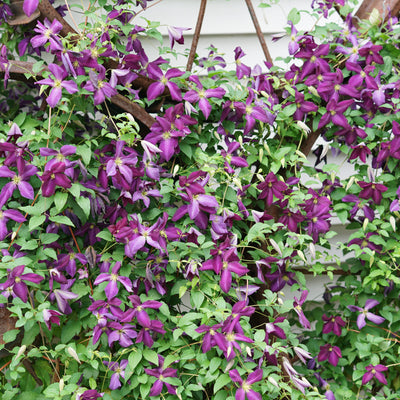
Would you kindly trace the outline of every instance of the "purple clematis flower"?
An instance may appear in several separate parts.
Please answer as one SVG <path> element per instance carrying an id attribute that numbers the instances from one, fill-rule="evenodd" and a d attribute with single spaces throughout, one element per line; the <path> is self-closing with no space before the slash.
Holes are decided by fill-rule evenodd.
<path id="1" fill-rule="evenodd" d="M 33 47 L 35 48 L 43 46 L 48 42 L 50 43 L 49 49 L 56 51 L 60 51 L 64 49 L 60 40 L 56 35 L 61 31 L 63 27 L 61 23 L 55 18 L 51 23 L 46 17 L 43 24 L 39 21 L 37 22 L 37 26 L 33 31 L 39 34 L 35 36 L 31 39 L 32 48 Z"/>
<path id="2" fill-rule="evenodd" d="M 37 8 L 39 4 L 39 0 L 24 0 L 23 6 L 23 10 L 24 12 L 28 17 L 32 15 Z"/>
<path id="3" fill-rule="evenodd" d="M 258 198 L 263 200 L 265 197 L 267 206 L 269 206 L 274 202 L 274 197 L 278 199 L 283 199 L 284 193 L 287 189 L 287 185 L 283 182 L 278 180 L 274 173 L 270 172 L 265 178 L 264 182 L 262 182 L 256 187 L 262 191 Z"/>
<path id="4" fill-rule="evenodd" d="M 59 317 L 63 314 L 59 312 L 54 310 L 44 309 L 43 311 L 43 315 L 44 321 L 49 330 L 51 330 L 51 324 L 54 323 L 58 325 L 60 325 L 60 319 Z"/>
<path id="5" fill-rule="evenodd" d="M 262 369 L 258 369 L 254 371 L 249 374 L 247 379 L 245 380 L 242 379 L 238 371 L 235 369 L 230 371 L 229 370 L 229 375 L 232 380 L 240 385 L 240 388 L 236 391 L 235 398 L 237 400 L 243 400 L 247 397 L 248 400 L 261 400 L 262 398 L 261 394 L 256 392 L 251 388 L 254 383 L 261 381 L 263 377 L 263 373 Z"/>
<path id="6" fill-rule="evenodd" d="M 75 298 L 80 297 L 76 294 L 67 290 L 57 289 L 56 288 L 53 292 L 55 298 L 57 302 L 57 305 L 60 311 L 65 314 L 69 314 L 73 311 L 72 310 L 68 302 L 68 300 L 77 299 Z"/>
<path id="7" fill-rule="evenodd" d="M 96 400 L 103 397 L 104 393 L 98 393 L 97 390 L 93 389 L 89 389 L 91 390 L 87 390 L 81 394 L 77 394 L 76 400 Z"/>
<path id="8" fill-rule="evenodd" d="M 128 277 L 116 275 L 121 267 L 121 262 L 116 262 L 111 271 L 111 274 L 105 273 L 100 274 L 96 279 L 93 284 L 96 285 L 100 284 L 100 283 L 108 281 L 108 283 L 105 289 L 105 294 L 109 300 L 115 297 L 118 293 L 118 289 L 117 282 L 120 282 L 125 288 L 128 292 L 132 292 L 132 282 Z"/>
<path id="9" fill-rule="evenodd" d="M 21 265 L 16 267 L 9 271 L 7 279 L 4 283 L 0 284 L 0 291 L 4 290 L 8 288 L 12 288 L 13 294 L 20 298 L 22 301 L 26 303 L 28 299 L 28 288 L 25 282 L 30 282 L 38 284 L 45 278 L 35 273 L 29 273 L 23 274 L 25 266 Z"/>
<path id="10" fill-rule="evenodd" d="M 68 81 L 64 79 L 69 75 L 67 71 L 63 68 L 55 64 L 50 64 L 48 67 L 50 71 L 54 77 L 54 79 L 48 78 L 40 80 L 35 84 L 46 85 L 50 86 L 53 88 L 50 93 L 46 100 L 50 107 L 54 108 L 58 104 L 61 99 L 62 95 L 62 88 L 64 88 L 68 93 L 72 94 L 77 92 L 78 90 L 77 84 L 73 81 Z"/>
<path id="11" fill-rule="evenodd" d="M 210 89 L 205 90 L 198 77 L 196 76 L 191 76 L 188 80 L 195 83 L 198 89 L 194 89 L 190 90 L 185 94 L 184 99 L 190 103 L 198 103 L 200 109 L 203 113 L 207 120 L 212 110 L 212 107 L 208 99 L 212 97 L 220 99 L 225 95 L 225 91 L 222 87 Z"/>
<path id="12" fill-rule="evenodd" d="M 333 332 L 335 335 L 340 336 L 341 334 L 341 330 L 346 324 L 340 316 L 334 316 L 328 317 L 325 313 L 322 317 L 322 320 L 326 322 L 323 327 L 322 333 L 328 333 Z"/>
<path id="13" fill-rule="evenodd" d="M 169 89 L 172 99 L 178 101 L 182 101 L 182 96 L 181 91 L 176 83 L 170 81 L 170 79 L 182 76 L 185 73 L 176 68 L 171 68 L 164 74 L 162 70 L 154 63 L 150 63 L 147 68 L 148 73 L 149 77 L 155 80 L 148 88 L 147 93 L 148 100 L 153 100 L 158 97 L 162 95 L 166 87 Z"/>
<path id="14" fill-rule="evenodd" d="M 336 346 L 334 346 L 329 343 L 325 345 L 320 347 L 320 351 L 318 355 L 318 360 L 319 362 L 323 361 L 328 360 L 328 362 L 334 366 L 337 366 L 339 360 L 342 356 L 340 348 Z"/>
<path id="15" fill-rule="evenodd" d="M 388 370 L 388 367 L 385 366 L 381 364 L 379 364 L 375 366 L 371 364 L 369 364 L 369 365 L 365 367 L 367 371 L 363 376 L 362 381 L 362 385 L 364 385 L 367 383 L 374 377 L 381 383 L 385 385 L 387 385 L 387 381 L 383 372 Z"/>
<path id="16" fill-rule="evenodd" d="M 161 394 L 164 384 L 166 386 L 168 393 L 173 394 L 171 395 L 176 395 L 176 387 L 164 381 L 164 378 L 173 377 L 177 377 L 177 370 L 172 368 L 163 368 L 164 358 L 160 355 L 158 355 L 159 364 L 158 368 L 151 369 L 145 368 L 145 372 L 149 375 L 156 377 L 157 379 L 152 386 L 150 390 L 149 396 L 158 396 Z"/>
<path id="17" fill-rule="evenodd" d="M 111 377 L 109 388 L 112 390 L 115 390 L 121 387 L 121 383 L 120 378 L 124 379 L 125 377 L 125 370 L 128 364 L 128 360 L 127 359 L 123 359 L 120 363 L 116 362 L 113 362 L 103 361 L 104 365 L 108 366 L 109 370 L 114 372 Z"/>
<path id="18" fill-rule="evenodd" d="M 228 293 L 231 287 L 232 283 L 232 273 L 235 273 L 241 276 L 245 275 L 249 270 L 245 267 L 239 263 L 239 258 L 236 253 L 236 248 L 232 248 L 223 253 L 222 258 L 208 260 L 204 262 L 200 270 L 213 270 L 217 274 L 221 274 L 220 285 L 221 289 L 226 293 Z"/>
<path id="19" fill-rule="evenodd" d="M 105 81 L 106 75 L 106 70 L 101 64 L 96 67 L 100 73 L 96 74 L 93 70 L 89 71 L 90 80 L 84 85 L 84 89 L 94 92 L 94 105 L 98 105 L 105 101 L 105 97 L 111 97 L 117 94 L 116 89 L 109 83 Z"/>
<path id="20" fill-rule="evenodd" d="M 301 294 L 301 297 L 299 301 L 296 296 L 295 298 L 294 296 L 294 300 L 293 304 L 295 312 L 298 314 L 301 325 L 306 329 L 310 329 L 311 327 L 310 323 L 306 317 L 301 306 L 302 306 L 306 299 L 308 294 L 308 290 L 304 290 Z"/>
<path id="21" fill-rule="evenodd" d="M 170 41 L 170 46 L 172 50 L 176 41 L 179 44 L 184 44 L 183 31 L 189 30 L 192 28 L 185 28 L 172 26 L 168 26 L 167 29 Z"/>
<path id="22" fill-rule="evenodd" d="M 381 317 L 370 312 L 368 311 L 380 303 L 376 300 L 372 299 L 368 299 L 365 304 L 365 307 L 363 308 L 356 306 L 352 305 L 348 306 L 349 309 L 354 312 L 360 312 L 360 313 L 357 318 L 357 325 L 359 329 L 362 329 L 365 325 L 366 327 L 366 323 L 365 319 L 367 319 L 372 322 L 376 324 L 380 324 L 384 322 L 385 318 Z"/>
<path id="23" fill-rule="evenodd" d="M 70 181 L 65 174 L 66 167 L 65 163 L 61 162 L 56 162 L 58 163 L 53 163 L 49 169 L 45 168 L 45 170 L 40 178 L 42 181 L 42 193 L 44 197 L 48 197 L 52 196 L 55 192 L 56 186 L 59 186 L 65 188 L 70 188 L 72 185 Z"/>
<path id="24" fill-rule="evenodd" d="M 34 199 L 34 191 L 31 185 L 28 181 L 30 177 L 36 174 L 38 168 L 33 165 L 26 164 L 21 160 L 19 160 L 18 165 L 18 174 L 12 171 L 6 166 L 0 167 L 0 177 L 4 177 L 11 178 L 11 182 L 6 183 L 3 187 L 0 194 L 1 202 L 4 202 L 12 196 L 15 189 L 19 188 L 18 189 L 22 197 L 29 199 Z"/>
<path id="25" fill-rule="evenodd" d="M 19 211 L 11 209 L 7 210 L 0 210 L 0 241 L 4 240 L 8 233 L 7 226 L 7 222 L 10 218 L 11 219 L 19 223 L 26 221 L 26 219 Z"/>

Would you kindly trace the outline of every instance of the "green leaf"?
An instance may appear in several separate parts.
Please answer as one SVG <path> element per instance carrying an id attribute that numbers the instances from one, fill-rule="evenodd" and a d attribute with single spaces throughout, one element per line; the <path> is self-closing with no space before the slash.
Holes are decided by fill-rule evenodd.
<path id="1" fill-rule="evenodd" d="M 90 199 L 85 197 L 77 197 L 76 200 L 79 206 L 80 206 L 84 213 L 87 218 L 89 217 L 91 208 L 90 205 Z"/>
<path id="2" fill-rule="evenodd" d="M 216 393 L 223 387 L 232 381 L 228 374 L 224 374 L 219 376 L 214 385 L 214 394 Z"/>
<path id="3" fill-rule="evenodd" d="M 50 216 L 49 219 L 51 221 L 60 224 L 62 224 L 70 226 L 75 227 L 75 226 L 71 220 L 67 217 L 66 216 L 62 216 L 56 215 L 58 216 Z"/>
<path id="4" fill-rule="evenodd" d="M 210 362 L 208 369 L 210 373 L 210 374 L 214 373 L 221 364 L 222 361 L 221 358 L 217 357 L 214 357 Z"/>
<path id="5" fill-rule="evenodd" d="M 199 309 L 201 306 L 204 300 L 204 295 L 202 292 L 198 291 L 192 291 L 190 294 L 190 301 L 193 307 L 197 309 Z"/>
<path id="6" fill-rule="evenodd" d="M 66 203 L 68 198 L 68 194 L 67 192 L 57 191 L 55 194 L 54 198 L 54 202 L 56 207 L 57 212 L 61 212 L 63 209 Z"/>
<path id="7" fill-rule="evenodd" d="M 142 353 L 139 351 L 133 351 L 135 352 L 131 352 L 128 358 L 128 362 L 131 369 L 132 370 L 134 370 L 141 360 L 142 358 Z"/>
<path id="8" fill-rule="evenodd" d="M 63 343 L 67 343 L 76 335 L 80 332 L 81 326 L 81 321 L 79 320 L 69 320 L 63 327 L 61 331 L 61 342 Z"/>
<path id="9" fill-rule="evenodd" d="M 39 215 L 37 216 L 32 216 L 29 221 L 29 230 L 32 231 L 44 223 L 46 219 L 46 216 L 44 215 Z"/>
<path id="10" fill-rule="evenodd" d="M 293 23 L 295 25 L 299 23 L 300 21 L 300 15 L 299 11 L 295 8 L 293 8 L 289 13 L 287 19 Z"/>
<path id="11" fill-rule="evenodd" d="M 40 238 L 42 244 L 50 244 L 56 242 L 59 237 L 59 235 L 54 233 L 45 233 L 41 235 Z"/>
<path id="12" fill-rule="evenodd" d="M 17 329 L 11 329 L 13 330 L 6 331 L 3 335 L 3 340 L 5 343 L 9 343 L 15 340 L 19 332 L 19 330 Z"/>
<path id="13" fill-rule="evenodd" d="M 164 361 L 163 368 L 165 368 L 169 366 L 169 365 L 175 361 L 179 360 L 179 356 L 174 355 L 170 354 L 166 356 Z"/>
<path id="14" fill-rule="evenodd" d="M 81 156 L 83 161 L 85 165 L 88 165 L 90 163 L 92 155 L 92 151 L 91 150 L 88 146 L 84 145 L 80 145 L 82 146 L 77 146 L 77 154 Z"/>
<path id="15" fill-rule="evenodd" d="M 148 349 L 146 349 L 143 351 L 143 355 L 146 360 L 158 366 L 159 362 L 158 360 L 158 356 L 156 352 L 152 350 Z"/>
<path id="16" fill-rule="evenodd" d="M 97 234 L 96 236 L 107 241 L 112 241 L 113 237 L 111 233 L 108 229 L 105 229 Z"/>

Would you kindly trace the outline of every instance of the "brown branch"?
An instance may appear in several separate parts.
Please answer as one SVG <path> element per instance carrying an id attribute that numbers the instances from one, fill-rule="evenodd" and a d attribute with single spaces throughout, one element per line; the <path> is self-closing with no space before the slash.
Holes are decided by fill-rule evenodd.
<path id="1" fill-rule="evenodd" d="M 266 59 L 269 63 L 273 64 L 272 58 L 270 54 L 263 34 L 260 27 L 255 11 L 252 4 L 251 0 L 245 0 L 252 20 L 259 40 L 261 46 L 264 53 Z"/>
<path id="2" fill-rule="evenodd" d="M 201 3 L 199 12 L 196 26 L 193 38 L 190 52 L 186 69 L 186 71 L 191 71 L 192 69 L 195 56 L 200 34 L 201 29 L 204 17 L 207 1 L 208 0 L 201 0 Z"/>
<path id="3" fill-rule="evenodd" d="M 56 10 L 48 0 L 42 0 L 39 4 L 38 8 L 41 14 L 41 18 L 47 18 L 51 23 L 55 19 L 61 23 L 63 27 L 60 33 L 64 37 L 70 34 L 76 35 L 76 40 L 79 35 L 68 23 Z"/>
<path id="4" fill-rule="evenodd" d="M 393 16 L 396 16 L 400 11 L 400 0 L 388 0 L 384 1 L 380 0 L 364 0 L 360 6 L 358 10 L 355 15 L 356 18 L 363 19 L 367 19 L 373 10 L 374 8 L 378 10 L 380 14 L 384 16 L 385 21 L 388 17 L 390 11 Z"/>

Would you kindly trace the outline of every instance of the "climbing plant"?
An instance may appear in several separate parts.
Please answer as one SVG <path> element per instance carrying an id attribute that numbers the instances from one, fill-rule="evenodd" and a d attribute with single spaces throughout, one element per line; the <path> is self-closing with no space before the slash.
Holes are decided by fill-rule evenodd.
<path id="1" fill-rule="evenodd" d="M 146 20 L 146 8 L 157 6 L 157 2 L 138 0 L 67 1 L 58 6 L 47 0 L 5 1 L 0 6 L 0 161 L 0 315 L 1 319 L 0 372 L 2 399 L 213 399 L 398 399 L 400 386 L 398 362 L 399 289 L 400 129 L 398 113 L 400 97 L 398 22 L 396 16 L 374 10 L 367 21 L 354 18 L 355 1 L 314 0 L 310 11 L 291 10 L 285 35 L 290 38 L 284 69 L 269 62 L 256 66 L 246 65 L 246 49 L 233 49 L 235 64 L 228 64 L 216 48 L 198 49 L 191 68 L 172 66 L 178 46 L 184 49 L 185 28 L 167 26 L 169 41 L 163 44 L 162 23 Z M 331 279 L 320 302 L 308 300 L 309 285 L 317 274 Z M 146 47 L 147 39 L 160 40 L 160 55 L 150 59 Z M 299 22 L 306 12 L 316 21 L 311 31 L 298 31 Z M 343 243 L 336 241 L 336 227 L 346 227 Z M 72 17 L 72 26 L 63 18 Z"/>

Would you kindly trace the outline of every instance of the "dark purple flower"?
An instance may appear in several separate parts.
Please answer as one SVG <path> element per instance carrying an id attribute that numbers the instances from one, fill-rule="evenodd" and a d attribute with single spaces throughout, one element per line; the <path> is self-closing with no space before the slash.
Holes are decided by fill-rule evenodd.
<path id="1" fill-rule="evenodd" d="M 58 325 L 60 325 L 60 319 L 59 317 L 63 314 L 59 312 L 54 310 L 44 309 L 43 312 L 43 318 L 45 323 L 49 330 L 51 330 L 51 324 L 54 323 Z"/>
<path id="2" fill-rule="evenodd" d="M 132 292 L 132 282 L 128 277 L 116 275 L 121 267 L 121 262 L 116 262 L 111 271 L 111 274 L 103 273 L 99 275 L 96 279 L 93 284 L 96 285 L 100 284 L 100 283 L 108 281 L 108 283 L 105 289 L 105 294 L 109 300 L 115 297 L 118 293 L 118 289 L 117 282 L 120 282 L 125 288 L 128 292 Z"/>
<path id="3" fill-rule="evenodd" d="M 363 375 L 362 381 L 362 385 L 364 385 L 367 383 L 374 377 L 381 383 L 384 385 L 387 385 L 387 381 L 385 376 L 383 372 L 388 370 L 388 367 L 385 366 L 381 364 L 375 365 L 370 364 L 364 368 L 368 371 Z"/>
<path id="4" fill-rule="evenodd" d="M 62 88 L 66 89 L 68 93 L 72 94 L 77 92 L 78 90 L 77 84 L 73 81 L 68 81 L 64 79 L 68 77 L 68 72 L 63 68 L 55 64 L 50 64 L 48 67 L 50 71 L 53 75 L 54 79 L 47 78 L 36 82 L 36 84 L 45 85 L 51 86 L 53 88 L 50 93 L 46 100 L 50 107 L 54 107 L 58 104 L 61 99 L 62 95 Z"/>
<path id="5" fill-rule="evenodd" d="M 242 379 L 238 371 L 235 369 L 230 371 L 229 370 L 229 375 L 232 380 L 240 385 L 236 392 L 235 397 L 236 400 L 243 400 L 247 397 L 248 400 L 261 400 L 262 398 L 261 394 L 256 392 L 252 389 L 252 385 L 257 382 L 262 380 L 263 376 L 263 372 L 261 368 L 254 371 L 249 374 L 247 379 L 245 380 Z"/>
<path id="6" fill-rule="evenodd" d="M 103 361 L 104 365 L 108 366 L 108 367 L 113 373 L 111 377 L 109 388 L 112 390 L 115 390 L 121 387 L 121 383 L 120 378 L 124 379 L 125 377 L 125 370 L 128 364 L 128 360 L 127 359 L 123 359 L 120 363 L 116 362 L 113 362 Z"/>
<path id="7" fill-rule="evenodd" d="M 13 294 L 20 298 L 24 302 L 26 303 L 28 299 L 28 288 L 25 282 L 31 282 L 37 284 L 41 282 L 45 278 L 35 273 L 29 273 L 23 274 L 25 267 L 24 265 L 14 267 L 11 271 L 8 272 L 7 280 L 4 283 L 0 284 L 0 290 L 4 290 L 8 288 L 12 288 Z"/>
<path id="8" fill-rule="evenodd" d="M 47 51 L 50 49 L 54 51 L 58 51 L 63 50 L 62 44 L 57 34 L 61 31 L 63 27 L 61 23 L 55 18 L 51 23 L 46 17 L 43 25 L 39 20 L 34 31 L 40 35 L 35 35 L 31 40 L 32 47 L 35 48 L 43 46 L 48 42 L 50 42 L 50 45 Z M 53 63 L 49 65 L 54 65 Z"/>
<path id="9" fill-rule="evenodd" d="M 18 189 L 22 197 L 29 199 L 34 199 L 34 191 L 30 183 L 28 182 L 31 176 L 36 175 L 37 169 L 34 165 L 26 164 L 21 159 L 18 163 L 18 173 L 13 172 L 6 166 L 0 167 L 0 177 L 4 177 L 11 178 L 11 182 L 6 183 L 3 187 L 0 194 L 1 199 L 0 203 L 4 204 L 12 195 L 15 189 L 19 188 Z"/>
<path id="10" fill-rule="evenodd" d="M 183 31 L 189 30 L 192 28 L 185 28 L 170 26 L 168 26 L 167 29 L 170 41 L 170 45 L 171 49 L 173 49 L 175 41 L 176 42 L 180 44 L 184 44 Z"/>
<path id="11" fill-rule="evenodd" d="M 164 358 L 160 355 L 158 355 L 159 364 L 158 368 L 149 369 L 145 367 L 145 372 L 149 375 L 157 378 L 150 390 L 149 396 L 158 396 L 162 393 L 163 385 L 165 385 L 169 394 L 176 395 L 176 387 L 164 381 L 164 378 L 173 377 L 177 378 L 177 370 L 172 368 L 164 368 L 163 366 L 164 362 Z"/>
<path id="12" fill-rule="evenodd" d="M 69 314 L 73 311 L 72 310 L 68 302 L 68 300 L 77 299 L 75 298 L 80 297 L 76 294 L 67 290 L 59 289 L 54 289 L 53 293 L 57 303 L 57 305 L 60 311 L 65 314 Z"/>
<path id="13" fill-rule="evenodd" d="M 71 187 L 72 185 L 70 181 L 65 174 L 66 167 L 65 163 L 62 162 L 52 163 L 50 168 L 45 170 L 40 178 L 42 181 L 42 193 L 44 197 L 48 197 L 52 196 L 55 192 L 56 186 L 62 187 L 66 189 Z"/>
<path id="14" fill-rule="evenodd" d="M 326 112 L 321 118 L 318 125 L 318 129 L 320 129 L 326 125 L 331 122 L 336 125 L 345 128 L 349 127 L 349 124 L 346 118 L 343 114 L 354 102 L 353 98 L 349 100 L 344 100 L 340 102 L 332 98 L 328 103 L 326 107 Z"/>
<path id="15" fill-rule="evenodd" d="M 87 390 L 81 394 L 77 394 L 76 400 L 96 400 L 103 397 L 103 393 L 98 393 L 97 390 L 93 389 L 89 390 Z"/>
<path id="16" fill-rule="evenodd" d="M 202 84 L 197 76 L 190 76 L 189 81 L 196 83 L 197 89 L 190 90 L 185 94 L 184 99 L 190 103 L 198 103 L 200 109 L 203 113 L 207 120 L 212 110 L 212 107 L 208 99 L 213 97 L 220 99 L 224 96 L 225 90 L 221 87 L 210 89 L 204 89 Z"/>
<path id="17" fill-rule="evenodd" d="M 328 362 L 334 366 L 337 366 L 339 360 L 342 356 L 341 351 L 338 346 L 334 346 L 329 343 L 325 345 L 320 347 L 320 351 L 318 355 L 318 360 L 319 362 L 323 361 L 328 360 Z"/>
<path id="18" fill-rule="evenodd" d="M 303 311 L 302 306 L 306 299 L 308 294 L 308 290 L 304 290 L 301 294 L 300 300 L 298 300 L 295 296 L 294 299 L 293 306 L 296 313 L 298 314 L 301 325 L 306 329 L 310 329 L 311 327 L 310 323 L 306 317 Z"/>
<path id="19" fill-rule="evenodd" d="M 380 303 L 376 300 L 372 299 L 367 299 L 364 308 L 352 305 L 348 306 L 349 309 L 353 312 L 359 312 L 359 314 L 357 318 L 357 325 L 359 329 L 362 329 L 365 325 L 366 327 L 366 319 L 376 324 L 380 324 L 384 322 L 385 318 L 381 317 L 370 312 L 368 311 Z"/>
<path id="20" fill-rule="evenodd" d="M 358 184 L 362 189 L 358 196 L 361 198 L 366 199 L 372 198 L 375 203 L 375 204 L 379 205 L 381 203 L 382 197 L 382 193 L 383 193 L 389 189 L 384 185 L 379 183 L 373 182 L 369 183 L 367 182 L 359 181 Z"/>
<path id="21" fill-rule="evenodd" d="M 341 334 L 341 328 L 345 326 L 346 324 L 340 316 L 334 316 L 328 317 L 325 313 L 322 317 L 322 320 L 326 322 L 323 327 L 322 333 L 328 333 L 333 332 L 335 335 L 340 336 Z"/>
<path id="22" fill-rule="evenodd" d="M 261 199 L 266 199 L 267 206 L 270 206 L 274 201 L 274 197 L 277 199 L 283 199 L 284 193 L 287 189 L 287 185 L 283 182 L 278 180 L 274 173 L 271 172 L 266 176 L 264 181 L 257 185 L 257 188 L 262 191 L 258 198 Z"/>

